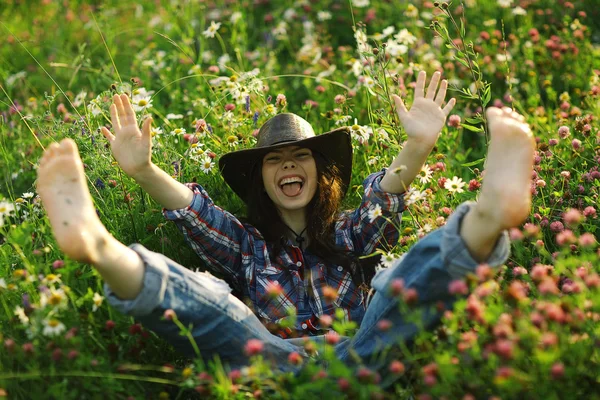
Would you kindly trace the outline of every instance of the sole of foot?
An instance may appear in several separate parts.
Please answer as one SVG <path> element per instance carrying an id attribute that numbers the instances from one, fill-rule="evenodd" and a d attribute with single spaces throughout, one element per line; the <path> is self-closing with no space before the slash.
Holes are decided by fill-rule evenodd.
<path id="1" fill-rule="evenodd" d="M 486 163 L 486 168 L 478 205 L 479 211 L 488 218 L 491 224 L 496 224 L 501 229 L 506 229 L 518 226 L 526 219 L 530 212 L 531 204 L 530 182 L 532 173 L 535 147 L 535 141 L 531 130 L 524 117 L 509 108 L 499 108 L 491 107 L 486 112 L 491 140 L 489 145 Z"/>
<path id="2" fill-rule="evenodd" d="M 70 139 L 64 139 L 59 144 L 55 143 L 49 146 L 42 156 L 38 170 L 37 189 L 51 224 L 53 232 L 61 250 L 72 259 L 92 264 L 97 257 L 99 250 L 111 237 L 98 218 L 86 181 L 82 162 L 75 142 Z"/>

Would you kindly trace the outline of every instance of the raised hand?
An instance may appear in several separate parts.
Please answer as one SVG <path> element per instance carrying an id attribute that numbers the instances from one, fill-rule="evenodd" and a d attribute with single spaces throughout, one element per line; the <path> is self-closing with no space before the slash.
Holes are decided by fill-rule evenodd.
<path id="1" fill-rule="evenodd" d="M 443 80 L 438 90 L 441 73 L 437 72 L 434 73 L 426 93 L 425 90 L 426 72 L 421 71 L 418 76 L 415 90 L 413 104 L 408 111 L 402 99 L 396 95 L 392 95 L 396 108 L 397 113 L 406 133 L 409 138 L 427 145 L 433 146 L 435 143 L 445 123 L 446 119 L 456 102 L 454 98 L 447 102 L 443 109 L 442 106 L 445 100 L 448 84 L 447 80 Z"/>
<path id="2" fill-rule="evenodd" d="M 124 94 L 119 95 L 115 94 L 113 98 L 113 103 L 110 108 L 111 117 L 114 134 L 104 127 L 102 127 L 102 133 L 108 140 L 110 144 L 112 153 L 117 162 L 126 174 L 134 178 L 138 174 L 148 169 L 151 165 L 151 153 L 152 145 L 150 129 L 152 120 L 149 116 L 143 123 L 142 130 L 139 129 L 134 111 L 128 96 Z"/>

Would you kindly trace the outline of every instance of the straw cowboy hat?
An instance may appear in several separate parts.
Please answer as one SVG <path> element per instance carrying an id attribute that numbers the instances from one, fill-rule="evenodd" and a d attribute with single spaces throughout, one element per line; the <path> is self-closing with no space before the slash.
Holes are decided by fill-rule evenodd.
<path id="1" fill-rule="evenodd" d="M 258 163 L 262 163 L 263 157 L 269 152 L 275 149 L 287 146 L 294 145 L 308 148 L 324 155 L 340 170 L 344 194 L 350 185 L 352 166 L 352 151 L 350 131 L 347 127 L 339 128 L 316 136 L 309 122 L 294 113 L 281 113 L 266 121 L 259 131 L 257 137 L 257 143 L 254 148 L 241 150 L 228 153 L 222 156 L 219 161 L 219 167 L 225 181 L 242 200 L 247 202 L 247 192 L 253 169 Z"/>

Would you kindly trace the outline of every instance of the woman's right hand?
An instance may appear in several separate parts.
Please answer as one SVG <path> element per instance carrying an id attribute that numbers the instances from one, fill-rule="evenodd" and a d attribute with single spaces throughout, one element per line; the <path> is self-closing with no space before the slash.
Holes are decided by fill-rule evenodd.
<path id="1" fill-rule="evenodd" d="M 113 98 L 113 103 L 110 108 L 111 117 L 114 134 L 104 127 L 100 130 L 110 143 L 112 154 L 120 166 L 127 175 L 135 179 L 135 176 L 147 170 L 151 167 L 152 142 L 151 137 L 151 126 L 152 118 L 150 117 L 144 120 L 141 132 L 138 126 L 135 113 L 128 96 L 124 94 L 119 95 L 115 94 Z"/>

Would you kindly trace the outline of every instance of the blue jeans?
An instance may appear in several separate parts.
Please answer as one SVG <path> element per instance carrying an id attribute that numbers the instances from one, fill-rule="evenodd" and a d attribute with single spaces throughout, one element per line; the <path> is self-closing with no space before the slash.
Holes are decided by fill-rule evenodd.
<path id="1" fill-rule="evenodd" d="M 263 357 L 273 360 L 276 367 L 283 371 L 294 371 L 298 368 L 286 362 L 288 355 L 294 351 L 306 356 L 301 338 L 283 339 L 270 333 L 246 305 L 231 294 L 227 283 L 207 273 L 192 272 L 159 253 L 154 253 L 137 244 L 130 247 L 139 254 L 146 266 L 143 291 L 134 300 L 120 300 L 105 283 L 104 288 L 109 303 L 122 313 L 133 316 L 146 327 L 165 339 L 183 354 L 193 358 L 195 354 L 188 338 L 181 335 L 175 323 L 162 319 L 165 310 L 173 309 L 184 326 L 193 325 L 192 334 L 204 360 L 212 360 L 216 355 L 231 368 L 239 368 L 250 363 L 243 349 L 248 339 L 260 339 L 264 344 Z M 463 203 L 449 218 L 447 224 L 423 238 L 392 266 L 377 273 L 371 283 L 376 292 L 369 303 L 361 326 L 352 338 L 344 337 L 335 347 L 336 354 L 343 361 L 356 364 L 355 355 L 359 356 L 365 365 L 378 370 L 390 361 L 379 357 L 385 346 L 403 341 L 408 344 L 422 328 L 429 329 L 438 324 L 442 313 L 434 308 L 440 301 L 450 307 L 455 299 L 447 291 L 448 283 L 474 271 L 479 264 L 472 258 L 459 234 L 461 221 L 472 203 Z M 403 279 L 405 288 L 415 288 L 419 298 L 415 306 L 422 311 L 420 327 L 406 320 L 400 310 L 398 299 L 389 294 L 389 285 L 395 279 Z M 491 267 L 502 265 L 509 256 L 509 237 L 504 231 L 487 261 Z M 385 318 L 393 324 L 388 331 L 379 330 L 376 323 Z M 310 340 L 323 341 L 324 336 L 311 336 Z"/>

